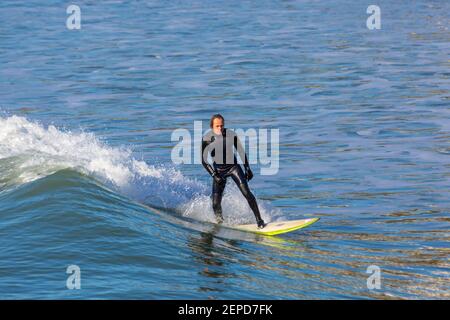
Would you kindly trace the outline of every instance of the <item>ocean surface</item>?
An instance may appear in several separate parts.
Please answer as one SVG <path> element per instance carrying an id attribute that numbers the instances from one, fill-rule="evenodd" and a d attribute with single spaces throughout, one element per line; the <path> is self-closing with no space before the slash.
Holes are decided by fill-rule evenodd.
<path id="1" fill-rule="evenodd" d="M 81 11 L 81 30 L 66 28 L 68 1 L 0 1 L 0 261 L 0 299 L 450 299 L 450 1 L 424 1 L 190 1 L 75 1 Z M 201 164 L 175 164 L 170 155 L 176 143 L 170 138 L 175 129 L 194 130 L 194 121 L 202 121 L 205 133 L 211 113 L 222 112 L 229 128 L 279 129 L 279 171 L 273 175 L 261 175 L 262 163 L 252 164 L 255 177 L 249 184 L 257 198 L 264 218 L 273 221 L 320 217 L 321 221 L 303 230 L 269 238 L 215 226 L 210 202 L 211 180 Z M 223 201 L 225 224 L 252 223 L 255 218 L 238 190 L 230 180 Z M 381 30 L 367 29 L 367 6 L 374 4 L 381 8 Z M 80 268 L 80 289 L 69 290 L 71 264 Z M 379 269 L 379 288 L 368 285 L 376 274 L 366 272 Z"/>

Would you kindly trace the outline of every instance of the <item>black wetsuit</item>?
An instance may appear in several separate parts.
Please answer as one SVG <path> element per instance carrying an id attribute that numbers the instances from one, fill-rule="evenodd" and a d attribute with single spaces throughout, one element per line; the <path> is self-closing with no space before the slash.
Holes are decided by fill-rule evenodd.
<path id="1" fill-rule="evenodd" d="M 264 222 L 262 218 L 255 198 L 248 186 L 247 179 L 247 174 L 250 170 L 247 156 L 238 137 L 234 131 L 224 128 L 221 135 L 216 135 L 212 130 L 203 137 L 202 142 L 202 163 L 205 168 L 213 178 L 212 197 L 212 206 L 217 219 L 220 223 L 223 220 L 221 203 L 224 190 L 226 185 L 227 177 L 231 177 L 237 185 L 247 201 L 255 216 L 257 223 L 260 227 L 264 227 Z M 245 174 L 238 162 L 234 152 L 233 147 L 234 147 L 244 162 Z M 209 152 L 213 160 L 213 167 L 207 161 L 207 159 Z"/>

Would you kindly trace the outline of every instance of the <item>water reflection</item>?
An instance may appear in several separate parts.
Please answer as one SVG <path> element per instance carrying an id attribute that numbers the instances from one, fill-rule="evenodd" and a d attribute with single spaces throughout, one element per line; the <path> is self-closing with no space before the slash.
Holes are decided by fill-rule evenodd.
<path id="1" fill-rule="evenodd" d="M 233 261 L 233 255 L 232 250 L 228 250 L 224 248 L 224 244 L 219 245 L 216 243 L 221 241 L 232 247 L 238 247 L 238 242 L 234 240 L 222 240 L 216 237 L 221 228 L 219 225 L 210 227 L 208 231 L 201 231 L 200 233 L 191 235 L 187 238 L 187 245 L 192 251 L 192 257 L 195 261 L 194 266 L 199 269 L 198 273 L 200 277 L 198 290 L 204 292 L 223 292 L 226 288 L 226 280 L 230 278 L 236 278 L 235 274 L 229 266 Z"/>

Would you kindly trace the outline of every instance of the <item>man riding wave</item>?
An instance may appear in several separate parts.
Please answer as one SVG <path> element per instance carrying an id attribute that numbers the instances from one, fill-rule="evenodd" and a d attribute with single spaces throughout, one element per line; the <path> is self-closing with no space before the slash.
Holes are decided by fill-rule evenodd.
<path id="1" fill-rule="evenodd" d="M 204 167 L 213 178 L 212 195 L 212 205 L 218 224 L 223 222 L 221 202 L 228 176 L 232 178 L 246 199 L 255 216 L 258 228 L 264 228 L 266 224 L 261 217 L 259 209 L 255 197 L 249 188 L 248 183 L 254 176 L 250 168 L 247 156 L 244 150 L 239 138 L 235 132 L 224 127 L 224 117 L 220 114 L 216 114 L 211 117 L 210 124 L 211 129 L 202 139 L 202 163 Z M 245 174 L 235 157 L 234 149 L 235 149 L 244 163 Z M 211 154 L 213 161 L 213 166 L 207 162 L 208 154 Z"/>

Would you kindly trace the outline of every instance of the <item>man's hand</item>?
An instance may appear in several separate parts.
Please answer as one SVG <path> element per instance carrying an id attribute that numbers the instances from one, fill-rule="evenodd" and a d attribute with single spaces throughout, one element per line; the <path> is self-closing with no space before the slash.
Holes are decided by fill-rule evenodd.
<path id="1" fill-rule="evenodd" d="M 214 172 L 212 175 L 212 176 L 216 183 L 221 184 L 223 183 L 223 178 L 218 175 L 217 172 Z"/>
<path id="2" fill-rule="evenodd" d="M 251 169 L 249 168 L 251 167 L 247 167 L 245 171 L 246 171 L 245 173 L 247 181 L 249 181 L 253 178 L 253 174 Z"/>

